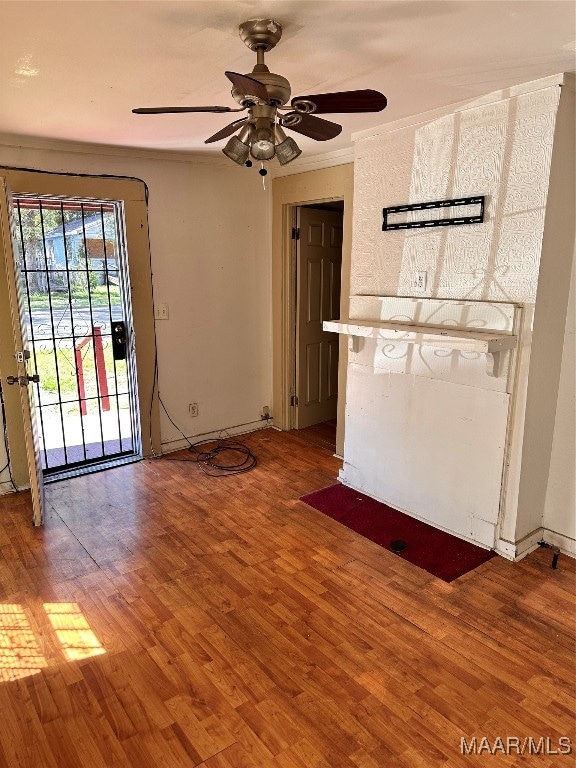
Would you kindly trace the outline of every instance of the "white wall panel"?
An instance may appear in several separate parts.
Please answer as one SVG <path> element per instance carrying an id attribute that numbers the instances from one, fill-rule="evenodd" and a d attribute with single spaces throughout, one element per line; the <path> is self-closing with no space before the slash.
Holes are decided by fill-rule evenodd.
<path id="1" fill-rule="evenodd" d="M 494 528 L 498 515 L 509 395 L 502 393 L 411 376 L 403 376 L 383 370 L 375 373 L 371 367 L 351 362 L 349 366 L 348 391 L 349 395 L 346 416 L 345 461 L 342 478 L 344 482 L 397 508 L 487 546 L 494 545 Z M 474 521 L 483 521 L 489 525 L 479 525 Z"/>
<path id="2" fill-rule="evenodd" d="M 404 322 L 513 332 L 514 305 L 525 306 L 525 322 L 531 321 L 538 283 L 556 116 L 561 88 L 547 85 L 503 98 L 499 93 L 474 106 L 434 120 L 359 139 L 356 145 L 354 230 L 351 269 L 350 317 L 356 320 Z M 505 509 L 511 516 L 503 522 L 503 530 L 514 527 L 522 447 L 523 413 L 530 356 L 531 326 L 525 328 L 516 365 L 511 369 L 512 355 L 508 353 L 502 376 L 492 377 L 487 374 L 485 356 L 371 339 L 360 342 L 349 358 L 343 481 L 404 511 L 487 546 L 493 546 L 500 531 L 500 503 L 503 477 L 510 481 Z M 472 225 L 382 232 L 382 207 L 475 195 L 486 195 L 485 222 Z M 427 271 L 426 290 L 415 290 L 415 272 Z M 506 455 L 509 423 L 516 430 L 512 456 Z M 517 409 L 509 409 L 513 397 L 517 397 Z M 397 297 L 407 297 L 400 308 Z"/>

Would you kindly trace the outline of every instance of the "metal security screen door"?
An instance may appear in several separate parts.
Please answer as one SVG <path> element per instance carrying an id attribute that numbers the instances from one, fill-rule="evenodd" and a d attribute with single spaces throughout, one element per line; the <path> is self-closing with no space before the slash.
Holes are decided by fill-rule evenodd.
<path id="1" fill-rule="evenodd" d="M 13 207 L 18 245 L 17 262 L 24 317 L 31 346 L 32 361 L 40 380 L 34 386 L 43 473 L 47 479 L 100 467 L 103 463 L 118 462 L 141 454 L 129 285 L 127 271 L 122 204 L 117 202 L 22 196 L 13 196 Z"/>

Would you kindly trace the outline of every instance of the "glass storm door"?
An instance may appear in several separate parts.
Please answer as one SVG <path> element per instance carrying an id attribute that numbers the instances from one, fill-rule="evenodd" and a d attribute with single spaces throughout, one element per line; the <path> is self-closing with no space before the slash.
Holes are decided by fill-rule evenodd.
<path id="1" fill-rule="evenodd" d="M 137 457 L 141 454 L 130 296 L 125 247 L 122 204 L 118 202 L 38 197 L 18 195 L 12 198 L 18 250 L 16 254 L 23 316 L 30 344 L 32 358 L 39 381 L 33 385 L 43 474 L 46 480 L 100 468 Z"/>

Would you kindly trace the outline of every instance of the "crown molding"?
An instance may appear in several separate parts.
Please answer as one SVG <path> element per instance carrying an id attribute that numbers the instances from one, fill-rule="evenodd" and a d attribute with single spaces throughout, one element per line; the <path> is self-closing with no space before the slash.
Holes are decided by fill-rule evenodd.
<path id="1" fill-rule="evenodd" d="M 302 155 L 287 166 L 275 166 L 271 168 L 270 173 L 273 178 L 277 178 L 335 166 L 354 162 L 354 147 L 350 146 L 326 153 L 314 155 Z"/>
<path id="2" fill-rule="evenodd" d="M 239 168 L 221 153 L 202 153 L 187 151 L 158 150 L 91 143 L 75 142 L 5 133 L 0 133 L 0 148 L 4 147 L 13 149 L 65 153 L 103 157 L 116 157 L 127 159 L 185 163 L 223 167 L 229 169 Z M 321 154 L 301 156 L 288 166 L 281 166 L 276 162 L 269 167 L 270 179 L 353 162 L 355 149 L 351 146 Z"/>
<path id="3" fill-rule="evenodd" d="M 117 157 L 132 159 L 155 160 L 205 165 L 230 167 L 230 162 L 225 156 L 214 153 L 201 153 L 188 151 L 158 150 L 92 143 L 76 142 L 14 134 L 0 133 L 0 147 L 6 147 L 16 149 L 24 149 L 100 156 Z"/>

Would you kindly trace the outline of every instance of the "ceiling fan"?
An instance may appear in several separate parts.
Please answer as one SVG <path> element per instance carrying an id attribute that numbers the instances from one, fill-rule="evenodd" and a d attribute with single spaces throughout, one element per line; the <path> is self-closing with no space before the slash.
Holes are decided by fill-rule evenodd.
<path id="1" fill-rule="evenodd" d="M 153 107 L 132 109 L 137 114 L 204 112 L 222 113 L 247 111 L 247 115 L 235 120 L 207 139 L 206 144 L 232 136 L 223 149 L 224 154 L 239 165 L 252 166 L 250 157 L 262 163 L 261 175 L 267 174 L 262 162 L 276 158 L 283 166 L 302 154 L 296 142 L 284 132 L 286 128 L 318 141 L 325 141 L 335 137 L 343 130 L 341 125 L 315 116 L 330 113 L 378 112 L 387 106 L 387 98 L 378 91 L 369 89 L 301 96 L 290 99 L 291 89 L 289 81 L 281 75 L 271 73 L 264 62 L 264 54 L 276 46 L 282 36 L 282 27 L 278 22 L 268 19 L 253 19 L 240 24 L 239 33 L 242 40 L 257 56 L 257 63 L 249 75 L 226 71 L 226 75 L 233 85 L 231 94 L 241 108 L 232 108 L 225 106 L 173 107 Z"/>

